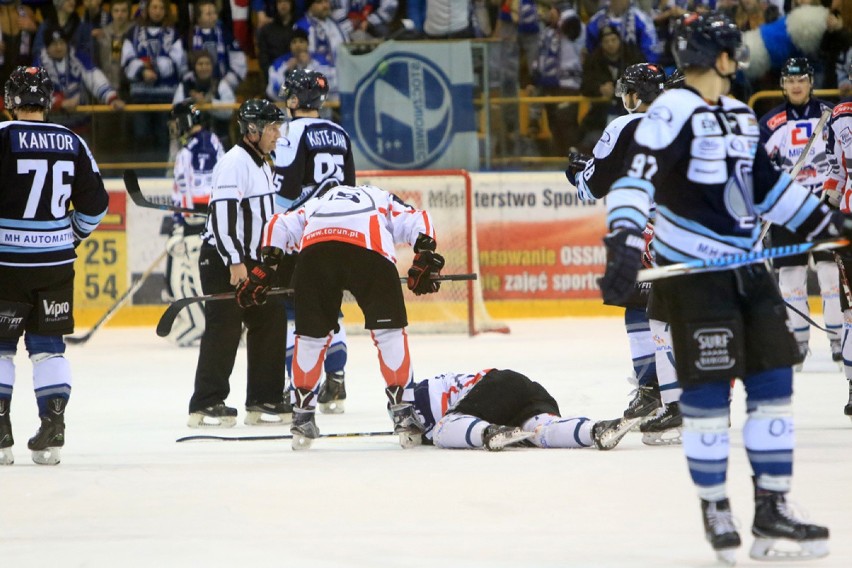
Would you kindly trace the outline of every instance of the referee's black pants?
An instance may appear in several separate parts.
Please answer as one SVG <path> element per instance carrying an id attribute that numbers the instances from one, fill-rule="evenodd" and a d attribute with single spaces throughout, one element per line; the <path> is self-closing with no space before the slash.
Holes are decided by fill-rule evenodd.
<path id="1" fill-rule="evenodd" d="M 283 295 L 270 296 L 265 304 L 244 309 L 240 308 L 234 299 L 205 302 L 206 328 L 201 340 L 193 393 L 189 407 L 190 413 L 225 401 L 230 391 L 229 379 L 232 373 L 242 330 L 242 323 L 247 327 L 247 384 L 246 405 L 261 403 L 277 403 L 283 400 L 285 373 L 286 317 Z M 234 291 L 234 287 L 230 285 L 230 272 L 214 247 L 206 244 L 201 247 L 199 262 L 202 289 L 205 295 Z M 249 272 L 254 264 L 248 259 L 246 263 Z"/>

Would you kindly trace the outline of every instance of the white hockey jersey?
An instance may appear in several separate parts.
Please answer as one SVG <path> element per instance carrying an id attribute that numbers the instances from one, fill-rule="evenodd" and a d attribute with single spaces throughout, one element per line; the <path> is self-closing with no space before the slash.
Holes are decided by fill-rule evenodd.
<path id="1" fill-rule="evenodd" d="M 368 185 L 356 186 L 341 185 L 330 189 L 322 195 L 309 200 L 296 210 L 275 214 L 264 229 L 263 246 L 271 246 L 283 249 L 287 253 L 298 251 L 317 243 L 331 241 L 350 243 L 376 252 L 396 263 L 395 244 L 406 243 L 413 246 L 420 232 L 435 239 L 435 232 L 429 213 L 408 205 L 392 194 L 377 187 Z"/>
<path id="2" fill-rule="evenodd" d="M 173 201 L 175 205 L 185 208 L 192 208 L 196 205 L 207 205 L 212 191 L 213 171 L 216 164 L 225 154 L 221 143 L 216 135 L 206 130 L 202 130 L 190 136 L 185 145 L 179 151 L 175 159 L 174 172 Z"/>
<path id="3" fill-rule="evenodd" d="M 430 440 L 432 436 L 432 431 L 437 422 L 478 384 L 491 369 L 486 369 L 474 374 L 454 373 L 444 373 L 416 383 L 414 389 L 415 396 L 414 405 L 419 418 L 426 428 L 424 434 Z"/>
<path id="4" fill-rule="evenodd" d="M 828 153 L 832 168 L 825 186 L 825 190 L 833 190 L 841 192 L 840 210 L 845 213 L 852 213 L 852 160 L 852 100 L 847 100 L 834 107 L 833 112 L 828 128 L 829 132 Z"/>

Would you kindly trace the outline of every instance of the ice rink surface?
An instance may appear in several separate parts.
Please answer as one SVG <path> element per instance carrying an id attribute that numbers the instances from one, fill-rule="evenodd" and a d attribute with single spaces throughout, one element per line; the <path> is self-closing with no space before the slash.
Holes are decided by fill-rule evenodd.
<path id="1" fill-rule="evenodd" d="M 199 432 L 184 426 L 198 350 L 176 348 L 147 329 L 101 329 L 86 346 L 68 347 L 75 384 L 67 415 L 67 442 L 59 467 L 35 466 L 25 444 L 38 426 L 28 360 L 19 351 L 12 417 L 16 440 L 16 465 L 0 468 L 0 567 L 118 567 L 302 566 L 309 567 L 678 567 L 715 565 L 715 557 L 704 539 L 699 506 L 680 447 L 643 447 L 640 434 L 630 434 L 613 451 L 517 449 L 500 453 L 440 450 L 426 446 L 403 452 L 394 438 L 323 439 L 308 452 L 292 453 L 288 441 L 175 443 L 176 438 Z M 410 337 L 414 373 L 422 378 L 444 371 L 474 371 L 486 367 L 513 368 L 543 383 L 559 401 L 563 415 L 584 415 L 596 419 L 618 417 L 628 403 L 630 362 L 621 320 L 607 318 L 512 321 L 510 335 Z M 830 359 L 827 339 L 814 330 L 812 355 L 794 381 L 798 448 L 792 498 L 814 521 L 831 527 L 831 556 L 822 560 L 785 566 L 852 567 L 852 422 L 842 414 L 848 385 Z M 323 433 L 390 429 L 375 349 L 367 336 L 350 337 L 346 414 L 317 416 Z M 740 566 L 766 565 L 748 559 L 752 513 L 750 471 L 741 442 L 744 411 L 743 391 L 737 386 L 733 408 L 732 457 L 729 469 L 730 499 L 745 542 L 738 556 Z M 203 432 L 230 435 L 286 434 L 287 427 L 242 425 L 246 351 L 240 350 L 228 403 L 241 409 L 237 428 Z"/>

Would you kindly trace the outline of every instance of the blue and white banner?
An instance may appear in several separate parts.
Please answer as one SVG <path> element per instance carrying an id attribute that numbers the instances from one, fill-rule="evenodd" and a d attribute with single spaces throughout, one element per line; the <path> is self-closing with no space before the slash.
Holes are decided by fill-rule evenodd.
<path id="1" fill-rule="evenodd" d="M 340 50 L 337 63 L 340 84 L 342 121 L 353 142 L 353 152 L 358 170 L 371 169 L 404 170 L 417 169 L 478 169 L 479 151 L 473 102 L 473 69 L 469 42 L 426 43 L 387 41 L 367 55 L 352 55 L 345 49 Z"/>

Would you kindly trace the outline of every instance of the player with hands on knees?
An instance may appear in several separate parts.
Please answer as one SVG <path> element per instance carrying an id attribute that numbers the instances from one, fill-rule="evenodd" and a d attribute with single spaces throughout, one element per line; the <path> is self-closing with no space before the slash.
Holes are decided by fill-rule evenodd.
<path id="1" fill-rule="evenodd" d="M 320 434 L 315 419 L 323 363 L 336 328 L 344 290 L 354 296 L 365 317 L 365 323 L 379 352 L 380 370 L 385 383 L 389 412 L 403 448 L 420 444 L 423 427 L 414 412 L 413 374 L 406 331 L 407 315 L 396 264 L 396 244 L 410 244 L 419 256 L 409 275 L 409 286 L 425 293 L 437 292 L 437 286 L 429 278 L 443 267 L 443 259 L 436 251 L 434 226 L 429 213 L 406 204 L 391 193 L 371 185 L 353 186 L 329 184 L 295 210 L 274 215 L 263 232 L 263 246 L 280 250 L 266 253 L 271 256 L 299 251 L 293 278 L 295 312 L 295 341 L 291 400 L 294 406 L 292 449 L 307 449 Z M 244 295 L 248 295 L 256 284 L 247 284 Z M 258 283 L 264 283 L 264 278 L 257 274 Z"/>
<path id="2" fill-rule="evenodd" d="M 417 296 L 439 292 L 441 282 L 431 279 L 438 275 L 445 264 L 445 258 L 436 252 L 436 240 L 424 234 L 420 234 L 413 247 L 415 254 L 411 267 L 408 271 L 407 287 Z"/>

